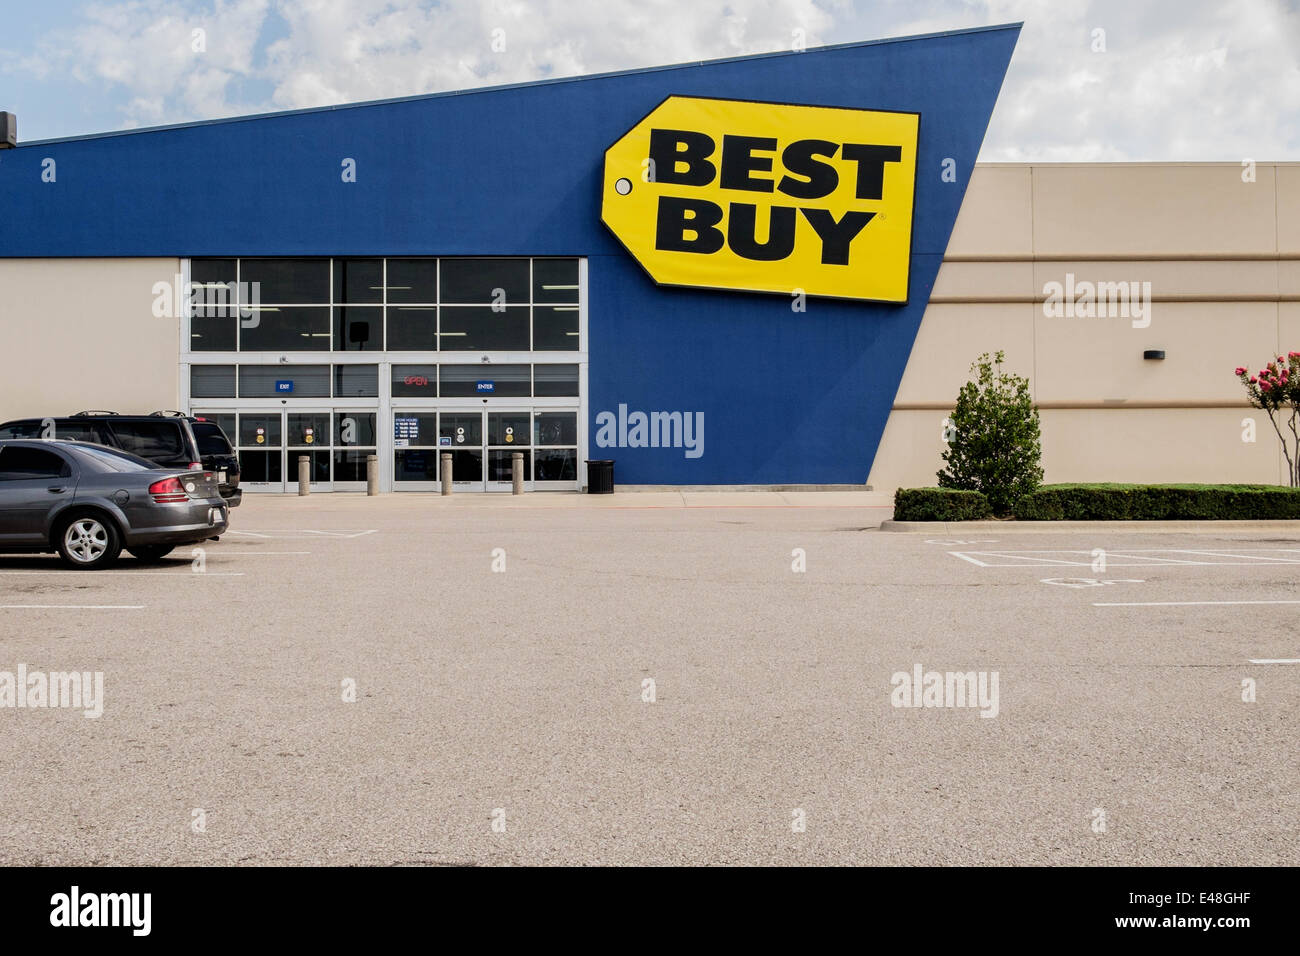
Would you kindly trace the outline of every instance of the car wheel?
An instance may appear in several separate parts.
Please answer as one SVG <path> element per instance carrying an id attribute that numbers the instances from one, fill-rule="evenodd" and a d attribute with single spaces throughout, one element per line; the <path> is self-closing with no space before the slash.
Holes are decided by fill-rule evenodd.
<path id="1" fill-rule="evenodd" d="M 63 526 L 57 541 L 58 552 L 66 564 L 81 570 L 98 570 L 109 566 L 117 560 L 122 548 L 120 536 L 113 522 L 98 515 L 84 514 L 75 517 Z"/>
<path id="2" fill-rule="evenodd" d="M 166 556 L 174 550 L 174 546 L 164 545 L 142 545 L 126 549 L 141 562 L 155 562 Z"/>

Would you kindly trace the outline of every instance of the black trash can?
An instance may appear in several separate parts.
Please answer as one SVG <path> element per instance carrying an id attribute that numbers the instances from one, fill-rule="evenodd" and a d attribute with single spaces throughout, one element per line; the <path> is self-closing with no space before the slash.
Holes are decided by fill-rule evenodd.
<path id="1" fill-rule="evenodd" d="M 614 492 L 614 460 L 587 460 L 588 476 L 588 494 L 610 494 Z"/>

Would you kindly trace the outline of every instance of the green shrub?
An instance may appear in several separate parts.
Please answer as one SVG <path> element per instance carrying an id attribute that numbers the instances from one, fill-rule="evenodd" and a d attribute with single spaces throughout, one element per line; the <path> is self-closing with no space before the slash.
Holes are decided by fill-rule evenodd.
<path id="1" fill-rule="evenodd" d="M 961 490 L 944 488 L 899 488 L 896 492 L 894 502 L 894 521 L 956 521 L 984 519 L 993 516 L 992 508 L 986 496 L 978 491 Z"/>
<path id="2" fill-rule="evenodd" d="M 1300 489 L 1269 485 L 1207 485 L 1185 484 L 1153 485 L 1123 484 L 1060 484 L 1043 486 L 1016 502 L 1014 513 L 1019 520 L 1251 520 L 1300 518 Z"/>
<path id="3" fill-rule="evenodd" d="M 991 358 L 986 352 L 970 367 L 977 379 L 963 385 L 945 431 L 948 447 L 941 456 L 947 466 L 937 474 L 939 487 L 979 491 L 985 494 L 994 512 L 999 515 L 1008 515 L 1018 500 L 1038 487 L 1042 479 L 1039 415 L 1025 378 L 1001 371 L 1005 353 L 999 351 Z"/>

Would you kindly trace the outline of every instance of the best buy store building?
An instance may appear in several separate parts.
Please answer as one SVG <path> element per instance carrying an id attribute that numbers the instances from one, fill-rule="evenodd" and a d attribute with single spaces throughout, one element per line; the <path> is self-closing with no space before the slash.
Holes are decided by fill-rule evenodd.
<path id="1" fill-rule="evenodd" d="M 309 455 L 316 490 L 364 488 L 366 455 L 377 454 L 384 490 L 437 490 L 439 453 L 451 451 L 458 490 L 508 489 L 511 453 L 523 451 L 530 488 L 575 489 L 585 484 L 584 458 L 615 458 L 619 486 L 636 485 L 909 485 L 934 483 L 946 413 L 977 354 L 1004 349 L 1010 369 L 1029 377 L 1042 412 L 1047 480 L 1282 480 L 1281 460 L 1262 418 L 1259 442 L 1242 441 L 1246 408 L 1231 369 L 1300 345 L 1300 175 L 1296 164 L 1203 164 L 973 165 L 1019 31 L 1016 25 L 516 86 L 33 143 L 0 150 L 0 334 L 4 347 L 0 418 L 57 415 L 94 407 L 136 412 L 173 407 L 217 418 L 239 447 L 246 489 L 294 490 L 298 455 Z M 1150 282 L 1147 322 L 1124 316 L 1050 317 L 1042 307 L 1045 287 L 1074 282 Z"/>

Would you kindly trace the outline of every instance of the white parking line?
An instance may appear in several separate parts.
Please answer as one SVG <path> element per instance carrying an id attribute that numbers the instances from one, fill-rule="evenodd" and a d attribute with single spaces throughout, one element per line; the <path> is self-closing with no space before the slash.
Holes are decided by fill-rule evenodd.
<path id="1" fill-rule="evenodd" d="M 144 605 L 0 605 L 0 609 L 75 609 L 79 610 L 138 609 L 144 609 Z"/>
<path id="2" fill-rule="evenodd" d="M 1300 600 L 1229 600 L 1227 601 L 1180 601 L 1158 602 L 1094 602 L 1092 606 L 1101 607 L 1148 607 L 1171 606 L 1224 606 L 1247 605 L 1281 605 L 1300 604 Z"/>
<path id="3" fill-rule="evenodd" d="M 1106 551 L 1106 564 L 1111 567 L 1217 567 L 1240 566 L 1300 565 L 1300 551 L 1293 549 L 1238 548 L 1217 550 L 1155 548 Z M 1070 566 L 1091 566 L 1096 556 L 1094 551 L 1058 549 L 1008 549 L 995 551 L 950 551 L 946 553 L 982 567 L 1034 567 L 1046 564 Z M 1173 557 L 1182 554 L 1189 557 Z"/>
<path id="4" fill-rule="evenodd" d="M 1300 659 L 1250 659 L 1249 662 L 1255 664 L 1300 664 Z"/>
<path id="5" fill-rule="evenodd" d="M 265 532 L 256 532 L 236 530 L 226 532 L 227 535 L 237 535 L 268 539 L 275 538 L 282 539 L 301 538 L 305 536 L 328 537 L 343 539 L 354 539 L 364 536 L 378 533 L 376 529 L 356 531 L 333 531 L 306 529 L 286 529 L 282 530 L 269 530 Z"/>

